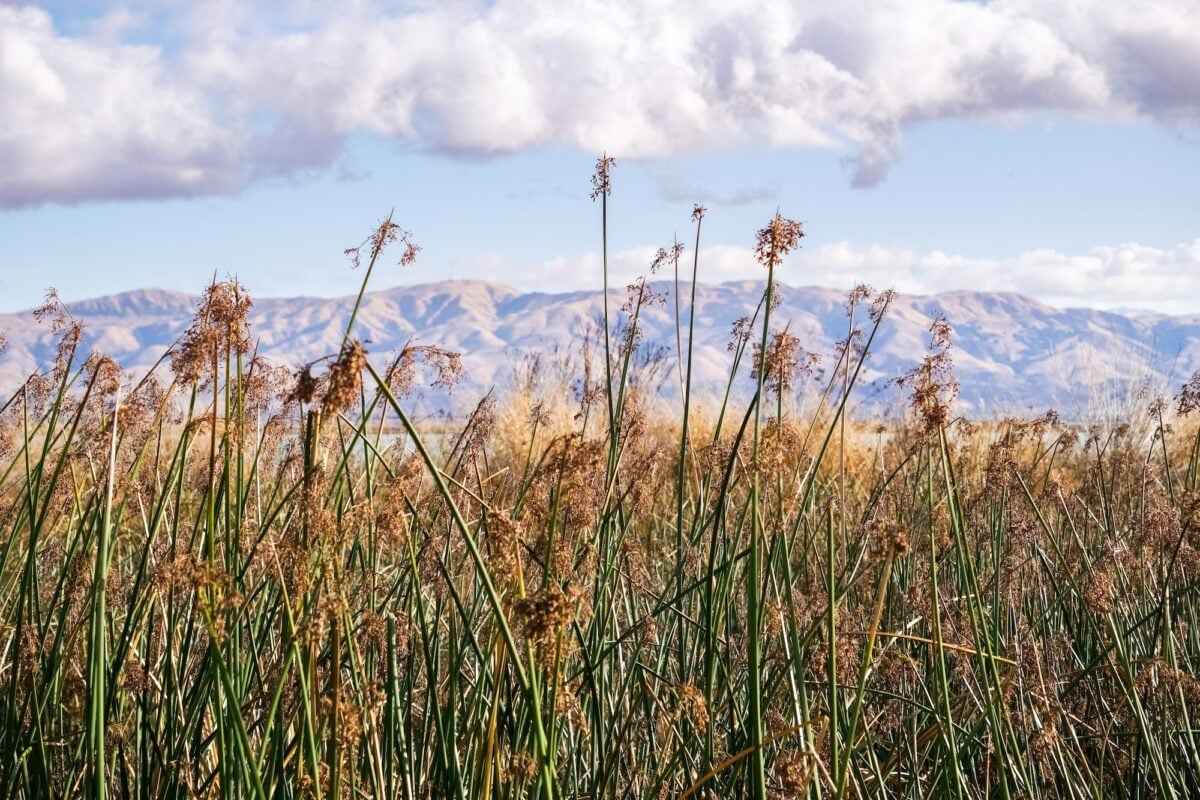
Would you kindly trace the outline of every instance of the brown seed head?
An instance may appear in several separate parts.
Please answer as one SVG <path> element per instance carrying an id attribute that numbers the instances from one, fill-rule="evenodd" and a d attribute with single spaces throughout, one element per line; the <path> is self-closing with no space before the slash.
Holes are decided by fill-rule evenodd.
<path id="1" fill-rule="evenodd" d="M 754 258 L 761 264 L 771 270 L 779 265 L 783 257 L 797 247 L 801 238 L 805 236 L 802 222 L 784 218 L 777 212 L 768 225 L 757 232 Z"/>
<path id="2" fill-rule="evenodd" d="M 597 161 L 592 180 L 593 189 L 590 196 L 594 200 L 602 196 L 611 196 L 611 181 L 610 176 L 611 170 L 615 163 L 615 158 L 607 156 L 605 152 Z"/>
<path id="3" fill-rule="evenodd" d="M 55 332 L 60 332 L 68 325 L 71 318 L 69 312 L 60 300 L 56 289 L 50 287 L 44 297 L 43 304 L 33 311 L 34 319 L 40 323 L 49 322 Z"/>
<path id="4" fill-rule="evenodd" d="M 950 418 L 950 407 L 957 395 L 958 383 L 954 376 L 951 354 L 952 346 L 950 325 L 939 316 L 931 324 L 930 348 L 922 363 L 915 366 L 907 373 L 894 380 L 895 384 L 909 391 L 912 408 L 923 423 L 925 433 L 930 434 L 946 425 Z"/>
<path id="5" fill-rule="evenodd" d="M 879 323 L 882 319 L 887 309 L 895 298 L 895 292 L 891 289 L 887 289 L 877 294 L 872 302 L 869 314 L 870 320 L 874 323 Z"/>
<path id="6" fill-rule="evenodd" d="M 650 267 L 650 272 L 653 274 L 666 265 L 670 264 L 677 268 L 679 264 L 680 259 L 685 248 L 683 244 L 675 242 L 671 247 L 658 249 Z"/>
<path id="7" fill-rule="evenodd" d="M 538 427 L 545 428 L 552 424 L 552 418 L 548 410 L 544 401 L 539 400 L 532 405 L 530 409 L 528 419 L 531 427 Z"/>
<path id="8" fill-rule="evenodd" d="M 910 549 L 907 529 L 893 523 L 886 523 L 877 520 L 870 525 L 870 532 L 873 538 L 872 545 L 881 557 L 901 558 L 909 553 Z"/>
<path id="9" fill-rule="evenodd" d="M 407 397 L 414 392 L 418 367 L 423 367 L 431 378 L 429 384 L 431 388 L 450 388 L 457 384 L 465 373 L 460 354 L 434 345 L 415 345 L 409 344 L 404 347 L 389 368 L 386 381 L 390 390 L 398 397 Z"/>
<path id="10" fill-rule="evenodd" d="M 494 580 L 502 584 L 515 583 L 520 573 L 520 558 L 525 539 L 525 529 L 523 524 L 502 513 L 489 514 L 487 522 L 489 557 L 488 562 L 489 570 Z"/>
<path id="11" fill-rule="evenodd" d="M 1177 413 L 1182 416 L 1189 415 L 1200 407 L 1200 372 L 1196 372 L 1182 387 L 1180 391 L 1176 396 Z"/>
<path id="12" fill-rule="evenodd" d="M 754 331 L 751 318 L 744 316 L 735 321 L 732 326 L 730 339 L 727 348 L 730 352 L 735 352 L 745 345 L 753 335 Z"/>
<path id="13" fill-rule="evenodd" d="M 408 266 L 415 262 L 418 253 L 421 248 L 412 241 L 412 234 L 392 221 L 390 213 L 364 241 L 355 247 L 346 248 L 343 253 L 350 259 L 352 268 L 356 269 L 361 265 L 361 261 L 365 253 L 369 264 L 373 264 L 386 248 L 397 241 L 401 241 L 406 246 L 399 262 L 399 266 Z"/>
<path id="14" fill-rule="evenodd" d="M 534 758 L 524 751 L 517 751 L 511 755 L 505 771 L 505 776 L 509 782 L 517 786 L 521 786 L 531 781 L 537 774 L 538 765 Z"/>
<path id="15" fill-rule="evenodd" d="M 868 284 L 857 284 L 850 292 L 847 298 L 846 307 L 847 313 L 853 312 L 859 304 L 871 298 L 873 294 L 873 290 Z"/>
<path id="16" fill-rule="evenodd" d="M 356 339 L 343 352 L 341 356 L 330 369 L 328 379 L 328 386 L 323 402 L 323 410 L 328 413 L 349 409 L 358 398 L 362 383 L 361 374 L 366 365 L 366 352 Z"/>
<path id="17" fill-rule="evenodd" d="M 84 368 L 89 380 L 92 384 L 92 390 L 95 395 L 101 397 L 108 397 L 116 393 L 120 387 L 121 371 L 117 364 L 112 359 L 97 352 L 93 352 L 85 363 Z"/>
<path id="18" fill-rule="evenodd" d="M 517 602 L 516 610 L 523 623 L 524 631 L 528 638 L 542 646 L 552 646 L 558 634 L 573 618 L 573 603 L 556 584 L 551 583 L 547 588 Z"/>
<path id="19" fill-rule="evenodd" d="M 709 719 L 708 706 L 704 695 L 693 683 L 682 683 L 677 687 L 678 699 L 676 713 L 679 718 L 687 720 L 695 731 L 700 731 L 706 729 Z"/>
<path id="20" fill-rule="evenodd" d="M 248 315 L 253 303 L 235 279 L 222 282 L 214 282 L 205 290 L 196 313 L 189 327 L 171 354 L 172 369 L 184 384 L 199 383 L 202 389 L 215 384 L 214 361 L 222 361 L 226 353 L 244 354 L 250 351 L 251 344 Z"/>
<path id="21" fill-rule="evenodd" d="M 289 396 L 289 402 L 298 402 L 304 404 L 308 404 L 312 402 L 317 392 L 318 382 L 311 372 L 311 365 L 307 365 L 296 372 L 294 385 Z"/>
<path id="22" fill-rule="evenodd" d="M 788 798 L 801 798 L 807 795 L 813 768 L 812 759 L 805 753 L 793 751 L 785 751 L 776 757 L 773 767 L 774 774 L 781 791 L 781 797 Z"/>
<path id="23" fill-rule="evenodd" d="M 761 373 L 765 385 L 772 393 L 779 395 L 791 388 L 794 378 L 802 374 L 810 374 L 820 361 L 820 356 L 815 353 L 806 353 L 801 350 L 799 339 L 785 330 L 772 332 L 769 339 L 765 359 L 760 344 L 754 344 L 752 378 L 757 380 Z"/>

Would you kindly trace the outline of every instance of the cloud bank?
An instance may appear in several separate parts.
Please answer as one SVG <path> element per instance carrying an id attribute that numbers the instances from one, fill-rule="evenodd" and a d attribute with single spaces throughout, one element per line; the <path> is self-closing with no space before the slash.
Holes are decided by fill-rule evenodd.
<path id="1" fill-rule="evenodd" d="M 204 0 L 181 7 L 142 0 L 84 26 L 65 26 L 37 7 L 0 3 L 0 207 L 101 200 L 236 193 L 255 180 L 333 165 L 348 136 L 366 132 L 437 152 L 478 157 L 543 146 L 566 146 L 630 157 L 661 157 L 736 146 L 821 147 L 844 153 L 855 185 L 875 185 L 902 152 L 905 129 L 932 119 L 979 119 L 1004 123 L 1038 111 L 1105 120 L 1147 119 L 1186 131 L 1200 126 L 1200 5 L 1193 0 L 1149 0 L 1136 4 L 1091 0 L 857 0 L 762 3 L 753 0 L 627 1 L 351 2 L 330 7 L 300 0 L 273 6 Z"/>
<path id="2" fill-rule="evenodd" d="M 777 275 L 786 284 L 849 288 L 863 282 L 880 289 L 892 288 L 907 294 L 937 294 L 952 286 L 976 291 L 1020 293 L 1057 307 L 1086 307 L 1181 314 L 1200 313 L 1200 239 L 1170 248 L 1158 248 L 1132 243 L 1094 248 L 1083 254 L 1066 254 L 1047 249 L 1028 251 L 1009 259 L 991 259 L 881 245 L 861 247 L 843 241 L 797 252 L 789 257 Z M 559 256 L 532 267 L 512 264 L 495 255 L 459 267 L 464 276 L 485 278 L 498 273 L 522 275 L 521 288 L 557 291 L 596 287 L 602 267 L 598 252 L 569 257 Z M 701 247 L 700 281 L 765 280 L 765 273 L 747 246 L 716 245 Z M 646 274 L 657 248 L 643 245 L 610 254 L 611 285 L 618 287 Z M 692 262 L 690 252 L 681 265 L 681 279 L 689 279 Z M 673 274 L 659 273 L 654 279 L 673 279 Z"/>

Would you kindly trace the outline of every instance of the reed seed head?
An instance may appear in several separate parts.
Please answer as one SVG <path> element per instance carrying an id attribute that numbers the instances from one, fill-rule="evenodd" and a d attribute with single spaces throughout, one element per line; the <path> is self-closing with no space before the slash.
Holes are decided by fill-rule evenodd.
<path id="1" fill-rule="evenodd" d="M 328 385 L 323 401 L 323 411 L 328 414 L 349 410 L 359 398 L 362 385 L 362 372 L 366 366 L 366 351 L 356 339 L 344 350 L 342 354 L 329 370 Z"/>
<path id="2" fill-rule="evenodd" d="M 593 201 L 600 197 L 606 197 L 611 195 L 611 171 L 617 160 L 605 153 L 597 160 L 592 179 L 592 191 L 590 196 Z"/>
<path id="3" fill-rule="evenodd" d="M 784 257 L 799 245 L 800 239 L 804 237 L 803 223 L 783 217 L 778 211 L 770 222 L 757 233 L 754 251 L 756 260 L 769 269 L 773 269 L 779 265 Z"/>

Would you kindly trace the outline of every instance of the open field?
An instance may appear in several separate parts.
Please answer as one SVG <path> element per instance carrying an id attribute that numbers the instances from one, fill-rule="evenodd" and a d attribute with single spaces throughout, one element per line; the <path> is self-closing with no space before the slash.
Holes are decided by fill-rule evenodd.
<path id="1" fill-rule="evenodd" d="M 233 281 L 209 286 L 190 330 L 150 375 L 130 380 L 102 355 L 79 352 L 79 326 L 52 301 L 41 312 L 60 340 L 58 360 L 18 387 L 5 387 L 0 440 L 0 795 L 19 797 L 785 798 L 1188 797 L 1200 792 L 1199 678 L 1200 438 L 1188 415 L 1200 402 L 1196 385 L 1119 423 L 1080 429 L 1050 413 L 1035 419 L 968 422 L 955 415 L 952 331 L 936 323 L 912 373 L 896 377 L 911 408 L 886 429 L 855 421 L 854 387 L 893 296 L 861 288 L 848 296 L 845 342 L 818 363 L 771 313 L 776 267 L 804 232 L 778 214 L 759 232 L 756 251 L 768 284 L 757 313 L 734 328 L 728 398 L 749 383 L 751 402 L 690 408 L 691 323 L 686 303 L 679 309 L 677 353 L 656 366 L 681 388 L 671 409 L 649 394 L 637 317 L 656 298 L 635 283 L 624 308 L 606 308 L 603 330 L 561 392 L 540 396 L 538 380 L 509 395 L 485 397 L 468 418 L 425 438 L 405 409 L 415 385 L 451 386 L 463 367 L 454 352 L 411 346 L 388 364 L 364 354 L 350 316 L 341 350 L 294 373 L 256 360 L 245 292 Z M 375 268 L 416 257 L 415 245 L 389 218 L 353 253 L 366 287 Z M 699 207 L 692 243 L 660 252 L 659 266 L 694 283 L 703 261 Z M 594 197 L 606 214 L 610 163 L 599 162 Z M 819 401 L 796 405 L 799 390 Z"/>

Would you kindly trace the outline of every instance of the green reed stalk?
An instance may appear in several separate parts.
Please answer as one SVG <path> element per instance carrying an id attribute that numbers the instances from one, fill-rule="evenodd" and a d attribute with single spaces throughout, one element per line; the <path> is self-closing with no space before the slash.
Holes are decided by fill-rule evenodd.
<path id="1" fill-rule="evenodd" d="M 695 327 L 696 283 L 697 283 L 701 228 L 703 216 L 702 210 L 698 207 L 693 215 L 696 225 L 690 293 L 686 362 L 686 370 L 682 385 L 682 396 L 683 402 L 678 459 L 676 469 L 676 533 L 675 544 L 677 557 L 675 567 L 676 578 L 675 589 L 677 597 L 683 595 L 684 569 L 684 510 L 687 481 L 693 366 L 693 354 Z M 676 248 L 674 260 L 676 280 L 675 290 L 677 346 L 681 359 L 683 355 L 678 339 L 680 325 L 678 305 L 679 288 L 678 283 L 679 252 Z M 681 624 L 678 639 L 678 665 L 682 679 L 686 656 L 686 643 L 683 628 Z"/>
<path id="2" fill-rule="evenodd" d="M 751 528 L 748 563 L 746 567 L 747 635 L 747 654 L 749 717 L 748 723 L 753 751 L 749 767 L 750 793 L 753 800 L 766 800 L 766 759 L 763 747 L 762 666 L 761 643 L 762 617 L 760 592 L 763 525 L 761 502 L 761 477 L 759 463 L 761 439 L 761 404 L 769 359 L 768 353 L 771 312 L 774 288 L 774 268 L 779 257 L 773 245 L 766 263 L 768 272 L 766 286 L 753 423 L 751 467 L 753 471 L 750 490 Z"/>
<path id="3" fill-rule="evenodd" d="M 113 533 L 112 524 L 113 489 L 116 469 L 118 402 L 114 404 L 104 499 L 96 546 L 91 599 L 92 610 L 89 637 L 89 656 L 87 751 L 89 755 L 89 796 L 102 800 L 107 796 L 106 722 L 107 718 L 105 681 L 108 667 L 107 632 L 107 608 L 106 599 Z"/>

